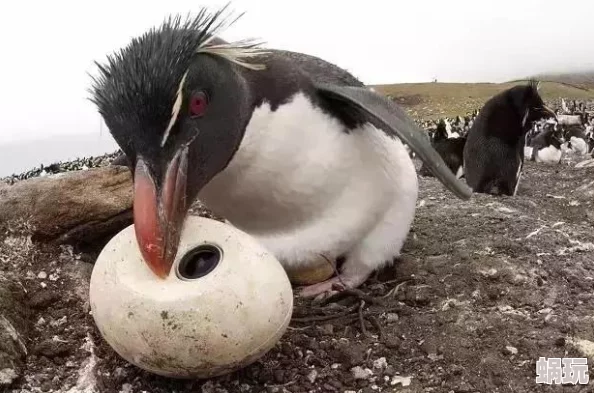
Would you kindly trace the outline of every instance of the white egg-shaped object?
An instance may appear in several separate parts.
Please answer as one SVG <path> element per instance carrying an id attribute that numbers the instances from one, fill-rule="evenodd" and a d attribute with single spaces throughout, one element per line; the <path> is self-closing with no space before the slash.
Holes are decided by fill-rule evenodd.
<path id="1" fill-rule="evenodd" d="M 293 305 L 293 292 L 288 278 L 279 261 L 252 237 L 236 228 L 218 221 L 200 217 L 189 216 L 184 226 L 177 256 L 169 276 L 165 279 L 158 278 L 143 261 L 135 236 L 133 225 L 126 228 L 109 241 L 95 263 L 90 284 L 90 305 L 95 322 L 103 337 L 118 354 L 132 364 L 158 375 L 179 378 L 208 378 L 225 374 L 247 366 L 266 354 L 279 340 L 286 330 L 291 318 Z M 196 269 L 201 270 L 202 277 L 189 279 L 182 277 L 194 274 Z M 194 264 L 196 260 L 202 260 L 200 267 Z"/>

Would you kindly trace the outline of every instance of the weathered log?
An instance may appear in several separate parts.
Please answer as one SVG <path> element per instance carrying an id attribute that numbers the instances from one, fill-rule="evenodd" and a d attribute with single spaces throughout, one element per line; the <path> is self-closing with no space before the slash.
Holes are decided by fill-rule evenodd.
<path id="1" fill-rule="evenodd" d="M 26 222 L 34 241 L 52 241 L 73 243 L 82 242 L 91 242 L 114 234 L 132 223 L 132 177 L 128 168 L 120 166 L 105 167 L 62 173 L 45 177 L 28 179 L 12 185 L 0 186 L 0 226 L 5 230 L 10 229 L 11 223 Z"/>

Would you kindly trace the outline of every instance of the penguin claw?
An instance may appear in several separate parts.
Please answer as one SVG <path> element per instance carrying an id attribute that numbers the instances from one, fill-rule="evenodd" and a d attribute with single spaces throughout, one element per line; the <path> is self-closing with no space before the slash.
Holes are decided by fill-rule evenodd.
<path id="1" fill-rule="evenodd" d="M 367 279 L 368 275 L 361 275 L 353 276 L 342 273 L 326 281 L 305 287 L 300 291 L 299 296 L 305 298 L 309 298 L 314 297 L 314 302 L 322 301 L 338 293 L 344 289 L 353 289 L 359 286 Z"/>
<path id="2" fill-rule="evenodd" d="M 336 294 L 340 292 L 333 290 L 335 291 L 332 291 L 324 292 L 314 297 L 313 301 L 311 302 L 314 304 L 318 304 L 322 303 L 326 300 L 329 299 Z"/>
<path id="3" fill-rule="evenodd" d="M 336 276 L 326 281 L 316 284 L 311 285 L 303 288 L 299 293 L 300 297 L 307 298 L 315 297 L 314 302 L 321 301 L 339 292 L 334 288 L 337 284 L 343 287 L 340 276 Z"/>

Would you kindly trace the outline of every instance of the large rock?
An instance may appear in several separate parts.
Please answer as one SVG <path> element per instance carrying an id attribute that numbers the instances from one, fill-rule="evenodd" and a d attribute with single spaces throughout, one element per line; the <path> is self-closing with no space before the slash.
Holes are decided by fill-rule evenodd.
<path id="1" fill-rule="evenodd" d="M 26 223 L 34 240 L 68 242 L 92 242 L 113 234 L 132 223 L 132 177 L 128 168 L 119 166 L 106 167 L 62 173 L 46 177 L 29 179 L 12 185 L 0 186 L 0 225 L 4 226 L 4 230 L 9 229 L 11 223 Z"/>

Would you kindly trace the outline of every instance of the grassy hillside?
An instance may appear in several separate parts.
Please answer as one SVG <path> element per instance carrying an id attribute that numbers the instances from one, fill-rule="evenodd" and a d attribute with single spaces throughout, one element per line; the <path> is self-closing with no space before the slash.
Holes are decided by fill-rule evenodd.
<path id="1" fill-rule="evenodd" d="M 561 73 L 553 73 L 537 75 L 536 78 L 543 81 L 557 82 L 574 86 L 581 88 L 588 89 L 594 89 L 594 70 L 589 72 Z"/>
<path id="2" fill-rule="evenodd" d="M 391 96 L 415 118 L 432 119 L 449 116 L 463 115 L 481 107 L 486 100 L 501 91 L 509 88 L 524 81 L 499 84 L 491 83 L 423 83 L 380 85 L 372 86 L 378 91 Z M 543 82 L 541 86 L 541 94 L 545 100 L 559 99 L 561 97 L 572 99 L 594 99 L 594 90 L 588 90 L 554 82 Z"/>

